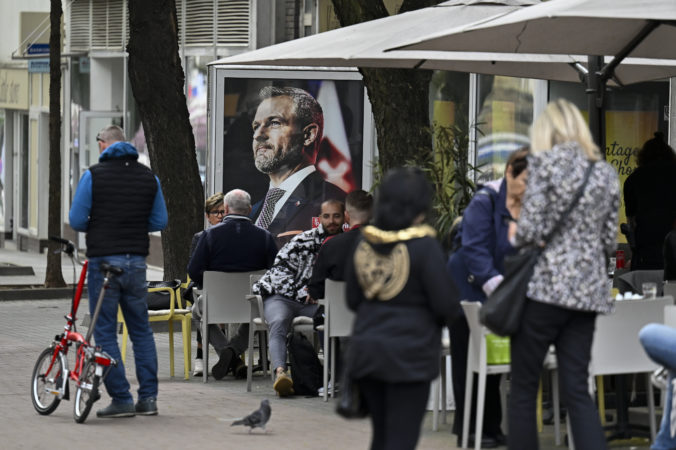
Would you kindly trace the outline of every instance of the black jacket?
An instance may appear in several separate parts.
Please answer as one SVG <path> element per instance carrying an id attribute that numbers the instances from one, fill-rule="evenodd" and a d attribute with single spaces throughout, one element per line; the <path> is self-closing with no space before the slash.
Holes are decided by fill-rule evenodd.
<path id="1" fill-rule="evenodd" d="M 312 275 L 308 284 L 308 292 L 313 299 L 320 299 L 324 298 L 325 279 L 330 279 L 336 281 L 344 281 L 345 277 L 344 273 L 348 258 L 352 253 L 354 245 L 360 235 L 359 227 L 356 227 L 347 232 L 336 235 L 325 241 L 320 249 L 317 259 L 313 268 Z"/>
<path id="2" fill-rule="evenodd" d="M 229 215 L 224 218 L 223 222 L 203 231 L 197 243 L 188 265 L 188 274 L 201 289 L 204 271 L 244 272 L 271 268 L 277 252 L 277 248 L 271 235 L 265 230 L 253 224 L 248 217 L 237 215 Z"/>
<path id="3" fill-rule="evenodd" d="M 443 325 L 448 325 L 461 314 L 458 290 L 446 273 L 444 254 L 440 244 L 431 236 L 431 227 L 414 227 L 396 232 L 384 232 L 368 225 L 362 232 L 366 239 L 360 239 L 355 246 L 354 256 L 348 259 L 346 275 L 346 293 L 348 306 L 357 313 L 347 359 L 348 370 L 354 379 L 367 377 L 391 383 L 429 381 L 438 376 L 441 345 L 441 329 Z M 378 259 L 388 260 L 394 270 L 389 276 L 387 266 Z M 401 236 L 409 230 L 413 230 L 405 239 L 396 239 L 397 235 Z"/>
<path id="4" fill-rule="evenodd" d="M 149 250 L 148 223 L 158 189 L 158 185 L 155 177 L 149 168 L 137 162 L 135 155 L 111 159 L 107 159 L 90 167 L 92 182 L 92 196 L 90 217 L 86 235 L 87 257 L 105 256 L 119 254 L 147 255 Z"/>

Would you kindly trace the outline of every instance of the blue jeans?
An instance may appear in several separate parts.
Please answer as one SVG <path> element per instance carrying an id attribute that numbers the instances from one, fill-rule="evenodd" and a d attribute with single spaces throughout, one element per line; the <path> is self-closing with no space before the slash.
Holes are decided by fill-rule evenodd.
<path id="1" fill-rule="evenodd" d="M 117 366 L 112 368 L 105 381 L 106 389 L 114 403 L 133 403 L 130 387 L 125 375 L 125 371 L 117 341 L 117 313 L 119 304 L 126 322 L 133 348 L 137 379 L 139 383 L 138 399 L 156 398 L 158 391 L 158 380 L 157 376 L 158 366 L 154 337 L 148 321 L 145 256 L 128 254 L 89 258 L 88 283 L 90 314 L 93 316 L 104 276 L 99 267 L 103 262 L 122 268 L 124 272 L 119 276 L 113 276 L 108 289 L 106 290 L 99 316 L 94 331 L 95 342 L 105 351 L 118 362 Z"/>
<path id="2" fill-rule="evenodd" d="M 293 319 L 298 316 L 305 316 L 312 317 L 318 308 L 318 304 L 304 304 L 277 294 L 274 294 L 264 299 L 264 313 L 265 319 L 269 326 L 269 346 L 272 363 L 271 367 L 273 371 L 280 367 L 286 370 L 287 349 L 286 344 L 286 339 L 291 327 Z"/>
<path id="3" fill-rule="evenodd" d="M 676 437 L 672 437 L 670 431 L 670 418 L 672 406 L 672 380 L 676 372 L 676 329 L 660 324 L 654 323 L 644 326 L 639 334 L 640 341 L 649 357 L 654 361 L 668 369 L 669 373 L 668 386 L 661 424 L 655 440 L 651 447 L 652 450 L 664 450 L 676 448 Z"/>

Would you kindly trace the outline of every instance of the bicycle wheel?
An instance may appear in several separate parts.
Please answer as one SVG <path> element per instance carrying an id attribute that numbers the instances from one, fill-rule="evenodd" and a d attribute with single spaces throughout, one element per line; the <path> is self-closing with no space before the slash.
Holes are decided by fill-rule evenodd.
<path id="1" fill-rule="evenodd" d="M 63 376 L 66 376 L 60 355 L 57 355 L 52 364 L 52 359 L 54 355 L 54 348 L 47 348 L 39 356 L 33 370 L 31 386 L 31 397 L 33 405 L 37 412 L 42 415 L 47 415 L 52 413 L 58 406 L 61 400 L 58 396 L 58 391 L 63 381 Z"/>
<path id="2" fill-rule="evenodd" d="M 96 375 L 96 364 L 93 360 L 89 360 L 85 365 L 79 379 L 75 395 L 73 412 L 76 423 L 83 423 L 86 419 L 92 407 L 93 403 L 97 401 L 100 397 L 98 389 L 100 381 L 100 376 Z"/>

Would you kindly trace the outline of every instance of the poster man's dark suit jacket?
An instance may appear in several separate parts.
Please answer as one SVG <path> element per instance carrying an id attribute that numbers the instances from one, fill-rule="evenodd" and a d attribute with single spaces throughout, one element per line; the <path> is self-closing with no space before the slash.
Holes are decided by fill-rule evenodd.
<path id="1" fill-rule="evenodd" d="M 279 212 L 269 226 L 268 231 L 273 235 L 279 249 L 296 234 L 290 232 L 307 230 L 312 228 L 312 217 L 319 217 L 322 202 L 329 199 L 345 200 L 346 193 L 337 186 L 323 179 L 321 172 L 315 171 L 302 180 L 286 201 Z M 256 220 L 260 213 L 264 199 L 257 202 L 253 207 L 250 217 Z"/>

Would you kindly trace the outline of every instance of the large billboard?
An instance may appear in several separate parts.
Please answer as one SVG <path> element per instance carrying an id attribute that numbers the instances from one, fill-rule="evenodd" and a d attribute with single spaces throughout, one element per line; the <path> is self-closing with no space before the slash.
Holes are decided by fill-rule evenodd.
<path id="1" fill-rule="evenodd" d="M 239 188 L 251 193 L 253 207 L 252 218 L 258 225 L 268 229 L 281 245 L 299 232 L 317 225 L 320 205 L 325 199 L 334 198 L 344 200 L 346 194 L 355 189 L 370 187 L 370 165 L 373 155 L 371 115 L 361 77 L 357 71 L 247 70 L 213 67 L 210 71 L 210 130 L 209 167 L 207 171 L 207 194 Z"/>

